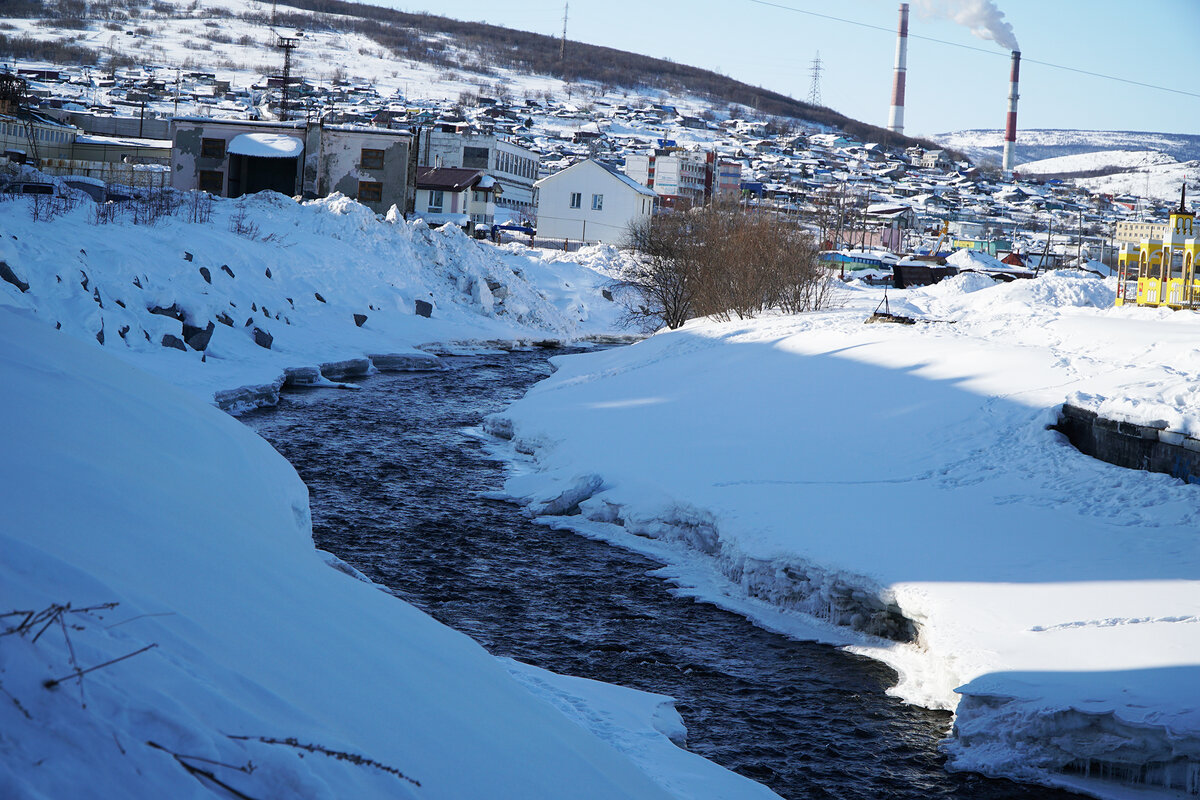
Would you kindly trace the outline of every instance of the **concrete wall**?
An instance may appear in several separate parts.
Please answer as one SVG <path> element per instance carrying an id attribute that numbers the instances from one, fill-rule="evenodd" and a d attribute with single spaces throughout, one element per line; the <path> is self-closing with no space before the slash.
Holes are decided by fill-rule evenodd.
<path id="1" fill-rule="evenodd" d="M 1122 467 L 1168 474 L 1190 483 L 1200 483 L 1200 440 L 1170 431 L 1164 427 L 1146 426 L 1103 418 L 1088 410 L 1064 404 L 1056 429 L 1065 434 L 1072 444 L 1085 454 Z"/>
<path id="2" fill-rule="evenodd" d="M 406 134 L 341 129 L 327 125 L 320 133 L 320 154 L 317 182 L 317 194 L 323 196 L 337 192 L 356 199 L 378 213 L 385 213 L 393 204 L 403 213 L 409 206 L 408 164 L 411 138 Z M 359 198 L 359 180 L 382 183 L 382 199 L 376 203 Z M 364 148 L 384 151 L 383 168 L 365 168 L 361 162 L 361 152 Z"/>
<path id="3" fill-rule="evenodd" d="M 228 196 L 230 172 L 229 142 L 240 133 L 263 133 L 284 134 L 305 140 L 305 123 L 274 123 L 240 124 L 229 121 L 180 118 L 173 121 L 172 130 L 171 186 L 180 190 L 191 190 L 199 188 L 199 173 L 203 170 L 221 171 L 224 175 L 224 184 L 220 196 Z M 226 152 L 222 158 L 205 157 L 200 154 L 203 138 L 219 138 L 225 140 Z M 304 159 L 297 159 L 296 187 L 303 186 L 302 170 Z"/>

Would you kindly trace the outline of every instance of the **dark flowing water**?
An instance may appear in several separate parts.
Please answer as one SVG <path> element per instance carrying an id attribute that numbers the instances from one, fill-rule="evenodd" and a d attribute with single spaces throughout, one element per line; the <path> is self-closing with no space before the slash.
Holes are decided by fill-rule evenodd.
<path id="1" fill-rule="evenodd" d="M 503 485 L 504 467 L 490 458 L 474 430 L 485 415 L 502 408 L 551 371 L 544 351 L 451 359 L 448 372 L 375 376 L 361 383 L 361 392 L 318 390 L 286 396 L 278 408 L 251 413 L 242 418 L 287 457 L 310 487 L 315 541 L 437 619 L 474 637 L 489 651 L 552 670 L 673 696 L 688 728 L 688 748 L 764 784 L 785 798 L 912 798 L 1067 800 L 1072 794 L 945 771 L 936 744 L 946 733 L 950 716 L 908 707 L 884 694 L 895 678 L 889 669 L 868 659 L 763 631 L 742 618 L 708 605 L 672 596 L 664 582 L 646 574 L 660 566 L 640 555 L 530 523 L 514 506 L 478 496 Z"/>

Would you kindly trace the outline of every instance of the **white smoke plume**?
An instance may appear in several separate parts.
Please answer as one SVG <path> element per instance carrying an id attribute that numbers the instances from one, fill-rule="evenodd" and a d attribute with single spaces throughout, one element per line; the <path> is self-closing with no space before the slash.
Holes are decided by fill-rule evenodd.
<path id="1" fill-rule="evenodd" d="M 994 41 L 1006 50 L 1019 50 L 1019 46 L 1013 32 L 1011 24 L 1005 21 L 1003 12 L 998 9 L 993 0 L 917 0 L 918 9 L 926 15 L 949 19 L 970 29 L 973 34 L 982 39 Z"/>

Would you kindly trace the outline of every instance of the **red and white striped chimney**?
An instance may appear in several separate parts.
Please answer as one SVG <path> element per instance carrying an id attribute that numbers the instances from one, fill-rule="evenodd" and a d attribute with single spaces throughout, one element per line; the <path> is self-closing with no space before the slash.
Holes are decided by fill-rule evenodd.
<path id="1" fill-rule="evenodd" d="M 895 62 L 893 88 L 888 127 L 891 131 L 902 135 L 904 126 L 904 107 L 908 29 L 909 3 L 901 3 L 899 10 L 899 20 Z"/>
<path id="2" fill-rule="evenodd" d="M 1014 164 L 1017 124 L 1017 109 L 1019 94 L 1018 90 L 1020 59 L 1020 52 L 1014 50 L 1012 54 L 1011 67 L 1010 88 L 1003 153 L 1002 168 L 1005 177 L 1011 177 Z"/>

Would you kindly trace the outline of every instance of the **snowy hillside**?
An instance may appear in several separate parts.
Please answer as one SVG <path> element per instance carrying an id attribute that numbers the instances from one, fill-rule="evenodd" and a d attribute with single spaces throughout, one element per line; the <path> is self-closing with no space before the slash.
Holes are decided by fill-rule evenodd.
<path id="1" fill-rule="evenodd" d="M 622 308 L 604 296 L 607 274 L 622 258 L 614 248 L 590 247 L 571 261 L 558 252 L 496 247 L 469 239 L 453 225 L 437 231 L 390 215 L 386 220 L 341 195 L 302 204 L 270 192 L 232 200 L 214 198 L 209 222 L 189 222 L 186 207 L 150 226 L 122 216 L 108 224 L 97 224 L 97 208 L 88 201 L 53 219 L 34 219 L 35 201 L 23 198 L 0 203 L 5 236 L 0 242 L 0 259 L 26 288 L 0 283 L 0 305 L 25 310 L 79 340 L 90 342 L 211 400 L 215 391 L 264 385 L 266 395 L 223 392 L 226 407 L 267 401 L 288 369 L 308 368 L 291 376 L 295 380 L 321 380 L 314 368 L 327 363 L 326 375 L 369 369 L 368 364 L 335 364 L 372 355 L 397 355 L 393 362 L 427 367 L 431 357 L 413 348 L 424 343 L 469 339 L 560 340 L 617 332 Z"/>
<path id="2" fill-rule="evenodd" d="M 1105 151 L 1150 150 L 1168 155 L 1178 161 L 1200 160 L 1200 135 L 1125 131 L 1052 130 L 1018 129 L 1016 159 L 1018 164 L 1064 156 Z M 939 143 L 962 152 L 973 159 L 999 164 L 1003 146 L 1003 130 L 976 130 L 942 133 L 933 138 Z"/>
<path id="3" fill-rule="evenodd" d="M 883 292 L 858 284 L 846 290 L 841 310 L 720 323 L 698 321 L 627 348 L 559 359 L 560 370 L 491 422 L 492 429 L 534 457 L 506 489 L 544 523 L 655 555 L 673 565 L 665 571 L 686 592 L 717 602 L 775 629 L 843 644 L 889 663 L 901 674 L 897 694 L 923 705 L 957 710 L 955 732 L 945 745 L 955 767 L 1083 788 L 1102 797 L 1129 798 L 1129 790 L 1105 777 L 1196 792 L 1200 756 L 1200 544 L 1196 539 L 1197 487 L 1163 475 L 1118 468 L 1082 455 L 1050 429 L 1064 401 L 1118 420 L 1160 424 L 1200 442 L 1198 337 L 1200 321 L 1194 314 L 1113 305 L 1112 279 L 1066 273 L 999 284 L 980 274 L 963 274 L 932 287 L 890 292 L 892 311 L 950 324 L 863 325 Z"/>

